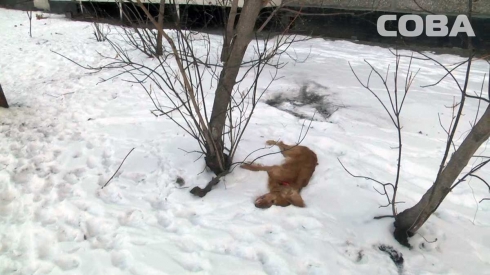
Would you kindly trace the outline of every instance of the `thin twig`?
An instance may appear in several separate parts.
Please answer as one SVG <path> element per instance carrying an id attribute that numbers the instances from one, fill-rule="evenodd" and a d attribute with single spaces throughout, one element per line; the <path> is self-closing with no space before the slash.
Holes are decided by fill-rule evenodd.
<path id="1" fill-rule="evenodd" d="M 393 188 L 394 191 L 395 187 L 392 183 L 384 183 L 379 181 L 375 179 L 370 177 L 364 176 L 355 175 L 348 170 L 340 160 L 341 159 L 337 158 L 339 162 L 345 171 L 350 175 L 355 178 L 362 178 L 368 180 L 373 181 L 383 186 L 384 192 L 385 193 L 382 193 L 373 187 L 375 190 L 377 192 L 382 195 L 385 195 L 389 204 L 380 206 L 381 207 L 387 207 L 391 205 L 393 203 L 386 189 L 387 186 L 389 186 Z"/>
<path id="2" fill-rule="evenodd" d="M 108 185 L 111 180 L 112 180 L 119 170 L 125 161 L 126 159 L 135 148 L 132 148 L 129 152 L 125 157 L 115 172 L 111 177 L 101 188 L 102 189 Z"/>
<path id="3" fill-rule="evenodd" d="M 372 219 L 378 219 L 389 218 L 393 218 L 396 216 L 392 215 L 383 215 L 379 216 L 376 216 Z"/>

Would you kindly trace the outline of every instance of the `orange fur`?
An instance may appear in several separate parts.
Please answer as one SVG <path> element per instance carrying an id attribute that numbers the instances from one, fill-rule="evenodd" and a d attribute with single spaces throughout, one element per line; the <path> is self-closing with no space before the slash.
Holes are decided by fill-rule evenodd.
<path id="1" fill-rule="evenodd" d="M 255 206 L 259 208 L 268 208 L 273 205 L 284 206 L 288 206 L 291 204 L 300 207 L 306 206 L 300 194 L 301 189 L 308 185 L 318 162 L 316 154 L 306 146 L 292 145 L 287 145 L 282 142 L 277 142 L 273 140 L 265 142 L 269 145 L 275 145 L 279 147 L 282 153 L 285 158 L 285 162 L 281 165 L 265 166 L 258 164 L 242 164 L 241 168 L 253 171 L 266 171 L 269 177 L 268 182 L 268 188 L 270 192 L 256 199 Z"/>

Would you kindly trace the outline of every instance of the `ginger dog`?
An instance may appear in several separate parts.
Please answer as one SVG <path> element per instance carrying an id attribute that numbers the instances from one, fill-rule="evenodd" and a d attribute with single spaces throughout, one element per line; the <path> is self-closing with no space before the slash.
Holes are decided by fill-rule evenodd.
<path id="1" fill-rule="evenodd" d="M 258 208 L 268 208 L 274 205 L 285 207 L 291 205 L 299 207 L 306 207 L 300 193 L 302 188 L 307 186 L 318 164 L 316 154 L 308 148 L 304 146 L 294 145 L 287 145 L 282 142 L 277 142 L 273 140 L 268 140 L 265 144 L 278 146 L 286 160 L 282 165 L 266 166 L 258 164 L 242 164 L 241 168 L 253 171 L 266 171 L 268 174 L 268 188 L 270 192 L 256 199 L 254 204 Z"/>

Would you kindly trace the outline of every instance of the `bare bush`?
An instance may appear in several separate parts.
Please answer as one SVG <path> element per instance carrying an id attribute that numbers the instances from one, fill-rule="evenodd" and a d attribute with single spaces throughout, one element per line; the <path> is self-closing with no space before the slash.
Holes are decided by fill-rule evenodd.
<path id="1" fill-rule="evenodd" d="M 484 85 L 487 74 L 484 75 L 480 93 L 471 94 L 468 88 L 470 79 L 473 75 L 471 71 L 474 54 L 472 50 L 471 38 L 468 38 L 468 58 L 461 62 L 448 66 L 444 65 L 434 58 L 426 54 L 419 52 L 410 56 L 403 56 L 396 52 L 392 52 L 396 60 L 393 87 L 388 86 L 389 66 L 386 74 L 381 72 L 366 61 L 371 69 L 367 81 L 363 82 L 351 67 L 354 74 L 363 87 L 367 89 L 380 103 L 390 118 L 397 131 L 398 141 L 398 149 L 397 169 L 394 181 L 390 182 L 383 182 L 370 177 L 354 175 L 341 163 L 345 170 L 352 176 L 369 180 L 376 182 L 382 187 L 382 191 L 375 190 L 387 198 L 387 204 L 381 207 L 391 207 L 392 215 L 379 216 L 374 219 L 394 217 L 394 236 L 397 241 L 404 246 L 411 247 L 408 239 L 414 235 L 437 209 L 449 193 L 461 183 L 472 177 L 478 179 L 490 189 L 490 186 L 486 180 L 477 174 L 482 168 L 490 162 L 490 156 L 480 156 L 475 154 L 483 143 L 489 139 L 490 135 L 490 81 L 489 79 L 487 95 L 483 95 Z M 451 120 L 448 126 L 444 126 L 439 116 L 439 123 L 447 135 L 444 152 L 434 181 L 432 185 L 415 205 L 398 213 L 396 205 L 400 203 L 397 199 L 398 188 L 402 174 L 400 169 L 403 155 L 402 128 L 400 121 L 400 117 L 404 102 L 413 81 L 417 73 L 411 72 L 411 64 L 414 59 L 430 62 L 440 67 L 444 73 L 443 77 L 434 83 L 423 87 L 432 87 L 441 83 L 444 79 L 448 78 L 454 81 L 454 88 L 460 92 L 460 99 L 451 106 L 452 112 Z M 478 100 L 478 111 L 472 123 L 470 120 L 471 128 L 461 143 L 457 144 L 455 136 L 462 123 L 464 106 L 466 102 L 471 99 Z M 380 79 L 384 86 L 389 104 L 384 104 L 380 96 L 370 85 L 370 81 L 373 74 Z M 397 89 L 400 80 L 399 67 L 401 58 L 409 58 L 409 64 L 405 79 L 404 90 Z M 458 81 L 455 75 L 456 69 L 466 66 L 463 82 Z M 467 169 L 468 164 L 471 159 L 476 159 L 479 163 Z M 468 14 L 471 19 L 472 1 L 468 0 Z M 480 115 L 479 111 L 481 107 L 485 108 L 484 113 Z M 480 203 L 489 199 L 483 198 Z M 488 75 L 490 76 L 490 67 Z"/>
<path id="2" fill-rule="evenodd" d="M 93 33 L 96 40 L 96 41 L 101 42 L 102 42 L 106 41 L 107 37 L 107 36 L 111 31 L 111 29 L 109 25 L 105 25 L 100 23 L 94 22 L 92 25 L 93 29 Z"/>
<path id="3" fill-rule="evenodd" d="M 225 39 L 220 53 L 210 35 L 181 29 L 179 24 L 175 23 L 175 29 L 165 30 L 162 25 L 162 20 L 155 19 L 144 5 L 138 0 L 136 6 L 145 13 L 133 15 L 141 21 L 149 20 L 158 33 L 154 33 L 148 28 L 132 27 L 130 32 L 126 27 L 120 33 L 126 43 L 122 43 L 118 40 L 106 38 L 116 55 L 102 56 L 107 61 L 106 65 L 100 67 L 82 66 L 90 70 L 117 69 L 122 71 L 113 77 L 125 75 L 130 77 L 130 82 L 140 84 L 154 105 L 152 112 L 155 116 L 164 116 L 171 120 L 194 139 L 199 148 L 196 152 L 204 156 L 206 165 L 216 176 L 205 189 L 197 187 L 190 191 L 197 196 L 204 196 L 219 179 L 230 172 L 237 149 L 258 103 L 263 94 L 277 77 L 277 71 L 285 65 L 281 62 L 281 56 L 291 44 L 298 41 L 297 36 L 282 34 L 273 37 L 271 33 L 262 33 L 260 39 L 255 29 L 256 20 L 264 2 L 260 0 L 245 1 L 237 23 L 230 19 L 231 24 L 226 29 L 229 39 Z M 144 63 L 131 52 L 127 52 L 127 44 L 153 58 L 154 62 L 150 65 Z M 236 15 L 238 7 L 238 0 L 233 0 L 229 14 L 230 18 Z M 155 48 L 158 37 L 163 37 L 162 54 L 158 55 Z M 211 89 L 215 89 L 214 99 L 209 96 Z M 246 53 L 250 43 L 251 50 L 246 58 Z M 267 78 L 261 77 L 264 72 L 268 73 Z"/>
<path id="4" fill-rule="evenodd" d="M 490 156 L 476 156 L 475 154 L 480 147 L 490 136 L 490 82 L 488 88 L 488 96 L 483 95 L 483 83 L 480 94 L 471 94 L 468 90 L 468 84 L 470 80 L 473 55 L 470 50 L 469 58 L 449 68 L 432 57 L 420 52 L 415 56 L 402 56 L 397 52 L 393 53 L 396 59 L 393 85 L 391 89 L 387 77 L 390 72 L 383 73 L 366 61 L 371 71 L 366 81 L 362 81 L 357 74 L 353 71 L 362 86 L 368 90 L 378 100 L 397 130 L 398 146 L 397 168 L 394 181 L 386 182 L 360 175 L 354 175 L 341 163 L 345 170 L 353 177 L 362 178 L 376 182 L 381 186 L 382 190 L 377 192 L 386 197 L 387 203 L 380 207 L 391 207 L 392 215 L 380 216 L 374 218 L 395 217 L 395 229 L 394 236 L 402 245 L 409 246 L 408 238 L 414 235 L 417 231 L 437 209 L 448 194 L 456 187 L 470 177 L 477 178 L 490 189 L 490 185 L 476 173 L 490 162 Z M 400 122 L 401 112 L 408 92 L 418 72 L 411 71 L 412 60 L 416 59 L 436 63 L 444 72 L 444 76 L 435 83 L 423 87 L 431 87 L 439 84 L 445 77 L 454 80 L 454 87 L 459 90 L 461 96 L 459 102 L 455 102 L 451 107 L 453 111 L 449 126 L 441 125 L 447 135 L 444 153 L 432 187 L 426 192 L 418 203 L 398 214 L 396 205 L 403 202 L 397 200 L 397 193 L 402 174 L 400 169 L 403 156 L 402 126 Z M 470 130 L 459 146 L 454 138 L 463 117 L 463 109 L 466 102 L 471 99 L 479 100 L 479 107 L 485 108 L 485 112 L 481 116 L 477 113 Z M 389 104 L 385 104 L 380 95 L 370 84 L 373 75 L 380 79 L 383 84 Z M 408 71 L 404 80 L 400 78 L 399 65 L 402 58 L 409 59 Z M 464 83 L 460 83 L 454 74 L 456 69 L 466 64 Z M 472 158 L 476 158 L 480 162 L 472 167 L 467 172 L 463 172 Z M 397 89 L 399 81 L 404 81 L 404 90 Z M 486 74 L 483 81 L 485 82 Z"/>

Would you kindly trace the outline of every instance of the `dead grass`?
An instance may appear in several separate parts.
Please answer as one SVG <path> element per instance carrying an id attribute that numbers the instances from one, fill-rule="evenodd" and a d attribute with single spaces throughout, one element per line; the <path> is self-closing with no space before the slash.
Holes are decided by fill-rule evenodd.
<path id="1" fill-rule="evenodd" d="M 313 108 L 317 114 L 314 120 L 323 120 L 327 119 L 336 111 L 341 107 L 334 104 L 335 103 L 329 101 L 328 88 L 312 82 L 310 83 L 306 83 L 301 86 L 298 93 L 294 94 L 279 93 L 272 96 L 272 97 L 265 101 L 266 104 L 291 114 L 301 119 L 312 119 L 313 115 L 309 115 L 302 112 L 306 108 Z M 321 118 L 317 118 L 319 113 Z"/>

